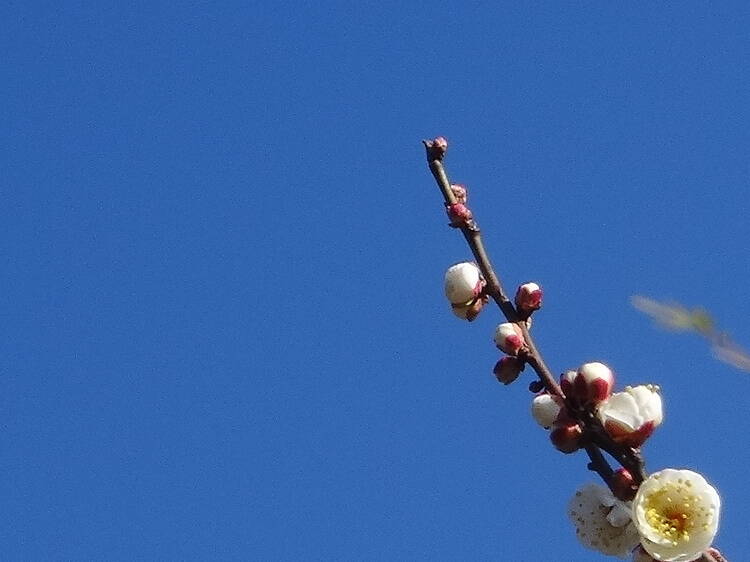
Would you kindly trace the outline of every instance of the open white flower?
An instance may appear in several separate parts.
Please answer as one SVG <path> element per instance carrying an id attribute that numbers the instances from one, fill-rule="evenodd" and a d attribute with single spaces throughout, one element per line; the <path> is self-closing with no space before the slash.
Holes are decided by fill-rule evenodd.
<path id="1" fill-rule="evenodd" d="M 633 502 L 633 520 L 641 536 L 641 545 L 652 557 L 665 562 L 688 562 L 697 559 L 711 544 L 718 529 L 720 505 L 720 498 L 716 490 L 700 475 L 689 470 L 666 469 L 649 476 L 641 485 Z"/>
<path id="2" fill-rule="evenodd" d="M 639 447 L 663 421 L 663 407 L 658 385 L 640 385 L 635 387 L 626 387 L 624 391 L 613 394 L 598 407 L 598 415 L 608 434 L 617 442 L 633 447 Z"/>
<path id="3" fill-rule="evenodd" d="M 631 509 L 630 504 L 617 500 L 607 488 L 594 484 L 588 484 L 576 492 L 569 502 L 568 514 L 576 527 L 576 533 L 579 540 L 587 547 L 598 551 L 610 556 L 616 556 L 623 559 L 628 558 L 631 552 L 639 543 L 639 535 L 631 520 Z"/>

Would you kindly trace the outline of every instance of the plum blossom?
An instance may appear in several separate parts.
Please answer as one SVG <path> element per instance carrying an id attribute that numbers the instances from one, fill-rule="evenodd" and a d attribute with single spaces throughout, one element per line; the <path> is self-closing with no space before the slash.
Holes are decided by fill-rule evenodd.
<path id="1" fill-rule="evenodd" d="M 616 442 L 633 447 L 640 447 L 652 433 L 663 421 L 663 407 L 659 387 L 654 385 L 641 385 L 634 387 L 627 386 L 624 391 L 612 394 L 608 399 L 599 405 L 598 415 L 606 431 Z"/>
<path id="2" fill-rule="evenodd" d="M 633 521 L 641 537 L 641 545 L 655 559 L 666 562 L 688 562 L 698 559 L 710 546 L 718 529 L 720 505 L 720 498 L 717 492 L 701 475 L 689 470 L 666 469 L 649 476 L 641 485 L 632 503 Z"/>
<path id="3" fill-rule="evenodd" d="M 596 484 L 588 484 L 576 492 L 569 502 L 568 513 L 576 528 L 576 533 L 579 540 L 584 546 L 610 556 L 616 556 L 623 559 L 627 558 L 639 542 L 638 532 L 631 520 L 631 509 L 630 502 L 624 502 L 617 500 L 607 488 Z"/>

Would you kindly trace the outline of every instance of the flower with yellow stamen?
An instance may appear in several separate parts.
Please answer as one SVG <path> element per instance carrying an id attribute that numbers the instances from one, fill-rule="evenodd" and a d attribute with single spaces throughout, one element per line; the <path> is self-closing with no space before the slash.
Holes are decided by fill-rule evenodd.
<path id="1" fill-rule="evenodd" d="M 710 546 L 718 529 L 720 502 L 719 494 L 700 474 L 687 470 L 665 469 L 650 476 L 642 483 L 633 502 L 633 521 L 640 534 L 642 547 L 653 557 L 664 562 L 687 562 L 695 560 Z"/>

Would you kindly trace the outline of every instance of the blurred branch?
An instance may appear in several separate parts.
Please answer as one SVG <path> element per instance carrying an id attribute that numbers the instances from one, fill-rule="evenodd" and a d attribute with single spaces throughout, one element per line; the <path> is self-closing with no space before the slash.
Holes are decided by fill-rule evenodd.
<path id="1" fill-rule="evenodd" d="M 631 304 L 638 310 L 651 317 L 657 325 L 672 331 L 692 332 L 698 334 L 709 342 L 713 354 L 717 359 L 743 371 L 750 372 L 750 353 L 732 341 L 728 334 L 717 329 L 714 321 L 707 311 L 701 308 L 689 309 L 679 303 L 667 302 L 661 302 L 638 295 L 631 297 Z"/>

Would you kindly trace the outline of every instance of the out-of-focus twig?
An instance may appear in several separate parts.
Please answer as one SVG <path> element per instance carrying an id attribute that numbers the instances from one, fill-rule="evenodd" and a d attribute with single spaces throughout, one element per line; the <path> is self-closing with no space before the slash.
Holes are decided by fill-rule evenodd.
<path id="1" fill-rule="evenodd" d="M 712 352 L 716 358 L 745 372 L 750 372 L 750 353 L 730 339 L 727 333 L 723 332 L 717 328 L 713 319 L 707 311 L 701 308 L 690 309 L 678 303 L 657 301 L 643 296 L 633 296 L 630 303 L 638 310 L 649 316 L 660 326 L 670 330 L 696 333 L 708 341 Z"/>

